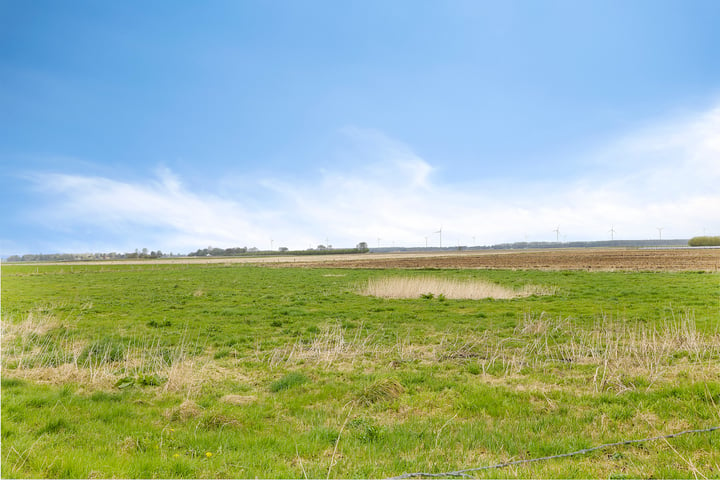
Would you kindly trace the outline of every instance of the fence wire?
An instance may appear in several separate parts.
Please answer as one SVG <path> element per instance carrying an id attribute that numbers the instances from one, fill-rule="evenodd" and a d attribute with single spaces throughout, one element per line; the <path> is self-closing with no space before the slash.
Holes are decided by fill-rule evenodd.
<path id="1" fill-rule="evenodd" d="M 458 470 L 449 472 L 437 473 L 416 472 L 412 473 L 407 473 L 397 476 L 388 478 L 388 480 L 396 480 L 410 478 L 424 477 L 431 478 L 460 477 L 471 477 L 467 473 L 479 471 L 503 468 L 523 464 L 580 455 L 607 448 L 612 447 L 672 438 L 693 433 L 706 433 L 720 430 L 720 426 L 708 427 L 710 428 L 701 429 L 687 430 L 671 434 L 639 439 L 629 440 L 605 444 L 568 453 L 521 460 L 509 461 L 493 465 L 484 466 Z"/>

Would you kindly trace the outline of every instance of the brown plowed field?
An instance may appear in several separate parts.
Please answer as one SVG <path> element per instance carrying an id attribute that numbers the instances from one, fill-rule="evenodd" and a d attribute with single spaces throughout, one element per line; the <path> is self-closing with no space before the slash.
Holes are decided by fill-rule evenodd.
<path id="1" fill-rule="evenodd" d="M 429 268 L 452 269 L 508 269 L 642 271 L 720 271 L 720 248 L 674 249 L 589 249 L 524 250 L 494 250 L 451 252 L 420 252 L 282 256 L 248 257 L 198 257 L 146 260 L 125 260 L 51 263 L 45 264 L 72 265 L 92 264 L 103 265 L 124 264 L 131 265 L 174 264 L 260 264 L 278 267 L 384 268 L 403 268 L 414 269 Z"/>
<path id="2" fill-rule="evenodd" d="M 291 266 L 312 266 L 354 268 L 381 268 L 504 269 L 576 270 L 675 271 L 720 271 L 720 249 L 563 249 L 559 250 L 468 252 L 433 254 L 416 253 L 352 255 L 341 258 L 326 257 L 322 258 L 314 258 L 310 261 L 296 259 Z"/>

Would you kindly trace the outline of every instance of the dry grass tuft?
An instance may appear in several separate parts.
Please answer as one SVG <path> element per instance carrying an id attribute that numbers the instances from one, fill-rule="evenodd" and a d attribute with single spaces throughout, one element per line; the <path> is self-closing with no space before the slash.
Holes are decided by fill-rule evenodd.
<path id="1" fill-rule="evenodd" d="M 430 299 L 434 296 L 443 297 L 449 299 L 508 299 L 538 295 L 551 295 L 555 293 L 554 289 L 550 288 L 529 285 L 517 290 L 480 280 L 465 281 L 437 278 L 429 277 L 394 277 L 369 280 L 367 286 L 360 290 L 362 295 L 396 299 L 425 297 Z"/>
<path id="2" fill-rule="evenodd" d="M 13 322 L 3 319 L 1 330 L 3 350 L 5 350 L 5 346 L 16 339 L 33 335 L 38 336 L 42 335 L 59 326 L 56 318 L 42 309 L 36 309 L 29 312 L 26 318 L 19 322 Z"/>
<path id="3" fill-rule="evenodd" d="M 128 436 L 119 444 L 119 451 L 126 454 L 131 454 L 135 452 L 140 449 L 139 441 L 134 437 Z"/>
<path id="4" fill-rule="evenodd" d="M 40 366 L 29 368 L 21 368 L 5 371 L 4 376 L 11 373 L 12 377 L 19 378 L 36 382 L 54 385 L 63 385 L 72 383 L 91 387 L 94 390 L 109 390 L 113 388 L 118 379 L 117 375 L 110 371 L 105 369 L 101 370 L 94 370 L 83 368 L 79 368 L 73 364 L 64 364 L 55 366 Z"/>
<path id="5" fill-rule="evenodd" d="M 168 409 L 164 413 L 165 417 L 170 420 L 186 420 L 199 417 L 202 414 L 203 410 L 199 405 L 192 400 L 187 399 L 177 407 Z"/>
<path id="6" fill-rule="evenodd" d="M 202 380 L 200 377 L 198 361 L 194 359 L 184 359 L 177 362 L 173 362 L 165 372 L 167 377 L 167 381 L 163 387 L 165 391 L 176 392 L 187 392 L 188 396 L 193 396 L 198 393 L 201 386 Z"/>
<path id="7" fill-rule="evenodd" d="M 245 395 L 230 394 L 223 396 L 220 400 L 221 402 L 226 403 L 233 405 L 246 405 L 255 402 L 258 398 L 254 395 Z"/>
<path id="8" fill-rule="evenodd" d="M 399 381 L 393 378 L 384 378 L 376 381 L 363 389 L 359 394 L 357 399 L 360 404 L 369 405 L 381 402 L 392 400 L 397 398 L 405 392 L 405 389 Z"/>
<path id="9" fill-rule="evenodd" d="M 521 334 L 538 335 L 552 335 L 559 332 L 567 331 L 569 327 L 569 323 L 567 319 L 549 317 L 544 311 L 539 314 L 524 314 L 523 323 L 515 330 Z"/>

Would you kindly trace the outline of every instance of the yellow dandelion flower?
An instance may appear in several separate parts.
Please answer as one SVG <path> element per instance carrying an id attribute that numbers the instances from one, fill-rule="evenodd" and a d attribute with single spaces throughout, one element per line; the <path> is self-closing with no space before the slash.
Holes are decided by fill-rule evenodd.
<path id="1" fill-rule="evenodd" d="M 206 457 L 210 458 L 208 457 L 211 457 L 213 454 L 211 452 L 206 452 L 205 456 L 206 454 Z"/>
<path id="2" fill-rule="evenodd" d="M 172 456 L 175 458 L 179 458 L 180 456 L 180 454 L 176 453 Z"/>

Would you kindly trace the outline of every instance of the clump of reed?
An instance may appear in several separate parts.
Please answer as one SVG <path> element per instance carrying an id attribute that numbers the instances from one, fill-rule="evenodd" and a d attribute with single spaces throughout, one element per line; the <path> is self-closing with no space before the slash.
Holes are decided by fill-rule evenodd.
<path id="1" fill-rule="evenodd" d="M 546 287 L 527 285 L 519 289 L 515 289 L 482 280 L 457 280 L 427 276 L 393 277 L 370 279 L 367 285 L 359 291 L 363 295 L 394 299 L 411 298 L 424 298 L 429 299 L 435 297 L 442 299 L 510 299 L 535 295 L 551 295 L 555 293 L 555 289 Z"/>

